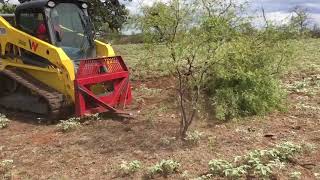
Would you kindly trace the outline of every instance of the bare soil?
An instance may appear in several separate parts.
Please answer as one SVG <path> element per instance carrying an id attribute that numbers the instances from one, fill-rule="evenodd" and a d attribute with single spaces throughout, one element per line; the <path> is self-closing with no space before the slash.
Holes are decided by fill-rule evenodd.
<path id="1" fill-rule="evenodd" d="M 205 134 L 201 141 L 199 146 L 188 146 L 179 141 L 164 145 L 162 141 L 163 137 L 176 137 L 179 124 L 179 114 L 174 105 L 175 94 L 172 88 L 174 82 L 169 78 L 138 82 L 133 82 L 133 88 L 136 101 L 131 105 L 129 110 L 135 114 L 135 118 L 123 121 L 117 118 L 103 118 L 103 120 L 86 122 L 81 128 L 69 133 L 58 132 L 56 125 L 46 125 L 33 115 L 18 112 L 0 111 L 7 115 L 12 121 L 7 129 L 0 130 L 0 160 L 9 159 L 14 160 L 14 167 L 12 171 L 13 179 L 140 179 L 150 166 L 163 159 L 175 159 L 181 163 L 180 173 L 168 177 L 168 179 L 182 179 L 181 173 L 187 171 L 191 179 L 207 172 L 208 161 L 212 159 L 231 159 L 235 156 L 242 155 L 251 150 L 269 148 L 285 141 L 291 141 L 295 143 L 309 143 L 320 146 L 320 113 L 318 109 L 320 105 L 320 92 L 312 96 L 302 93 L 290 92 L 288 99 L 288 110 L 284 112 L 275 112 L 264 117 L 253 117 L 238 121 L 223 123 L 212 120 L 198 119 L 192 128 Z M 314 173 L 320 173 L 320 151 L 316 151 L 307 155 L 305 154 L 298 158 L 296 163 L 288 165 L 287 170 L 277 173 L 278 179 L 288 179 L 289 173 L 300 170 L 303 179 L 316 179 Z M 138 160 L 143 163 L 144 169 L 129 177 L 121 177 L 118 172 L 119 166 L 122 161 L 131 161 Z M 152 89 L 156 88 L 161 91 L 157 93 L 140 91 L 142 86 Z M 305 77 L 296 76 L 289 79 L 287 83 L 302 79 Z M 308 107 L 300 107 L 301 103 L 308 104 Z"/>

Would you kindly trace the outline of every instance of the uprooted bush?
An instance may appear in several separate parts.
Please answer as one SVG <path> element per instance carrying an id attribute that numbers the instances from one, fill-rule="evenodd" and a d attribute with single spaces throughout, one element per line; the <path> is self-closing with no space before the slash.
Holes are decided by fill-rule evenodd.
<path id="1" fill-rule="evenodd" d="M 288 142 L 275 146 L 277 147 L 267 150 L 255 150 L 251 152 L 244 156 L 235 157 L 235 161 L 231 162 L 224 160 L 213 160 L 209 162 L 209 173 L 198 179 L 207 179 L 215 177 L 221 177 L 231 179 L 239 179 L 247 177 L 254 177 L 260 179 L 270 179 L 274 172 L 277 170 L 284 168 L 287 162 L 292 162 L 295 156 L 302 152 L 302 146 L 298 145 Z"/>

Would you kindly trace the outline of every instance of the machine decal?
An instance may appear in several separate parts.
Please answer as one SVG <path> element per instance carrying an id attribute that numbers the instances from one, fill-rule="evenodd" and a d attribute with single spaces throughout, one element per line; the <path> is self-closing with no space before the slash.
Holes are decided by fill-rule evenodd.
<path id="1" fill-rule="evenodd" d="M 20 40 L 18 40 L 18 44 L 23 45 L 21 46 L 26 46 L 28 44 L 24 41 Z"/>
<path id="2" fill-rule="evenodd" d="M 33 41 L 29 40 L 30 49 L 34 51 L 35 52 L 36 52 L 38 47 L 38 43 L 34 42 Z"/>
<path id="3" fill-rule="evenodd" d="M 6 35 L 7 33 L 6 29 L 2 27 L 0 27 L 0 35 Z"/>

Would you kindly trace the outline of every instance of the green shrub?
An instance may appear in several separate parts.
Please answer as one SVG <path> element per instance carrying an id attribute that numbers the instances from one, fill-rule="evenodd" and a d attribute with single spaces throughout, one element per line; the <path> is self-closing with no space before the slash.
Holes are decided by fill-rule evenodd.
<path id="1" fill-rule="evenodd" d="M 146 42 L 152 45 L 164 45 L 165 50 L 154 48 L 157 52 L 166 52 L 170 62 L 165 64 L 171 75 L 176 81 L 175 86 L 181 118 L 180 134 L 182 138 L 186 136 L 188 129 L 199 111 L 201 102 L 212 104 L 216 119 L 227 120 L 237 117 L 256 115 L 262 115 L 277 109 L 281 109 L 285 95 L 280 86 L 280 75 L 291 55 L 291 49 L 286 41 L 286 37 L 275 28 L 271 26 L 263 29 L 256 29 L 250 25 L 250 17 L 239 18 L 238 13 L 245 10 L 232 2 L 222 1 L 203 2 L 193 1 L 172 0 L 167 3 L 159 2 L 144 8 L 139 24 L 145 36 Z M 225 12 L 218 13 L 225 6 L 229 6 Z M 193 18 L 196 13 L 198 18 Z M 245 7 L 245 3 L 240 6 Z"/>
<path id="2" fill-rule="evenodd" d="M 292 160 L 292 159 L 294 156 L 295 155 L 302 152 L 302 146 L 294 144 L 290 142 L 286 142 L 276 146 L 273 156 L 277 156 L 279 160 L 283 161 L 287 161 Z"/>
<path id="3" fill-rule="evenodd" d="M 248 165 L 244 165 L 236 167 L 235 167 L 230 163 L 228 161 L 220 160 L 213 160 L 209 162 L 209 171 L 214 175 L 222 176 L 230 178 L 235 179 L 239 178 L 247 174 L 247 170 L 249 167 Z"/>
<path id="4" fill-rule="evenodd" d="M 279 76 L 290 54 L 290 50 L 286 43 L 276 41 L 272 45 L 270 41 L 258 40 L 254 37 L 241 36 L 225 44 L 218 52 L 217 59 L 219 59 L 219 63 L 211 68 L 211 73 L 207 74 L 206 84 L 208 88 L 207 94 L 211 99 L 214 110 L 217 118 L 222 120 L 226 120 L 241 116 L 259 115 L 263 115 L 276 109 L 281 109 L 285 94 L 281 87 L 280 77 Z"/>
<path id="5" fill-rule="evenodd" d="M 69 132 L 74 130 L 81 126 L 80 121 L 79 123 L 80 118 L 71 118 L 69 119 L 64 121 L 63 119 L 57 126 L 60 131 L 65 132 Z"/>
<path id="6" fill-rule="evenodd" d="M 127 175 L 133 174 L 137 172 L 140 168 L 141 170 L 141 162 L 136 160 L 130 162 L 124 161 L 122 162 L 120 166 L 120 172 L 121 174 L 126 176 Z"/>
<path id="7" fill-rule="evenodd" d="M 157 175 L 160 175 L 166 177 L 171 174 L 177 173 L 180 166 L 180 163 L 176 162 L 178 161 L 170 160 L 162 160 L 162 161 L 153 166 L 154 167 L 149 168 L 149 171 L 147 175 L 145 176 L 148 178 L 153 178 Z"/>
<path id="8" fill-rule="evenodd" d="M 4 128 L 8 127 L 8 125 L 10 122 L 10 120 L 5 117 L 7 116 L 0 114 L 0 129 L 4 129 Z"/>

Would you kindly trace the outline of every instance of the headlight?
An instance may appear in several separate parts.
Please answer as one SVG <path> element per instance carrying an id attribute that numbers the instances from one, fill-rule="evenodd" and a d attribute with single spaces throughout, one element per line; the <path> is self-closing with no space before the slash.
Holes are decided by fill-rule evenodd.
<path id="1" fill-rule="evenodd" d="M 88 8 L 88 4 L 86 3 L 84 3 L 81 5 L 83 9 L 87 9 Z"/>
<path id="2" fill-rule="evenodd" d="M 56 6 L 54 5 L 56 5 L 54 1 L 50 1 L 47 3 L 48 7 L 52 8 Z"/>

